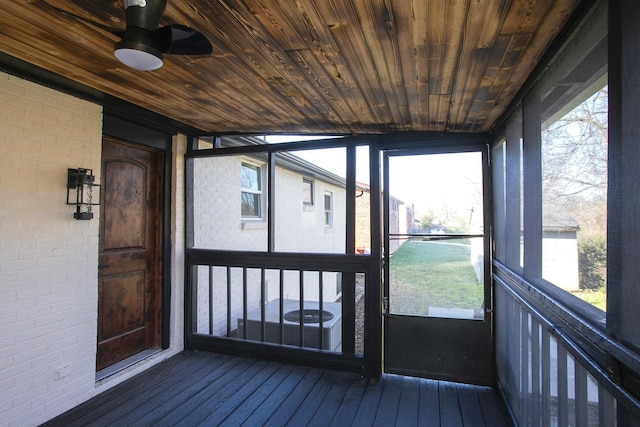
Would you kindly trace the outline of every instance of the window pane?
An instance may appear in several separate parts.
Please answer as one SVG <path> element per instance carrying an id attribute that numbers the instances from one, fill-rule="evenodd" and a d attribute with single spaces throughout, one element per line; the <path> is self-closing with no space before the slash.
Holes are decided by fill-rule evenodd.
<path id="1" fill-rule="evenodd" d="M 330 211 L 331 209 L 331 198 L 330 194 L 325 194 L 324 197 L 324 201 L 325 211 Z"/>
<path id="2" fill-rule="evenodd" d="M 389 161 L 388 221 L 389 225 L 388 247 L 389 257 L 389 307 L 392 314 L 471 319 L 482 319 L 484 315 L 484 261 L 483 192 L 482 153 L 478 152 L 403 156 L 390 156 Z"/>
<path id="3" fill-rule="evenodd" d="M 242 189 L 258 191 L 261 190 L 260 170 L 261 169 L 257 166 L 244 163 L 242 164 L 241 181 Z"/>
<path id="4" fill-rule="evenodd" d="M 308 205 L 313 205 L 314 201 L 313 196 L 313 181 L 307 179 L 303 179 L 303 204 Z"/>
<path id="5" fill-rule="evenodd" d="M 332 224 L 332 194 L 327 192 L 324 196 L 324 200 L 325 222 L 325 226 L 331 226 Z"/>
<path id="6" fill-rule="evenodd" d="M 558 114 L 543 124 L 542 141 L 543 205 L 543 278 L 604 310 L 606 290 L 606 229 L 608 110 L 608 86 L 598 86 L 586 93 L 580 94 L 567 103 L 564 114 Z"/>
<path id="7" fill-rule="evenodd" d="M 241 195 L 241 215 L 244 217 L 260 217 L 260 198 L 258 194 L 244 193 L 244 191 Z"/>
<path id="8" fill-rule="evenodd" d="M 423 240 L 419 238 L 413 238 L 402 243 L 390 259 L 390 313 L 447 318 L 482 319 L 484 315 L 483 307 L 484 295 L 482 261 L 482 238 L 439 240 Z"/>

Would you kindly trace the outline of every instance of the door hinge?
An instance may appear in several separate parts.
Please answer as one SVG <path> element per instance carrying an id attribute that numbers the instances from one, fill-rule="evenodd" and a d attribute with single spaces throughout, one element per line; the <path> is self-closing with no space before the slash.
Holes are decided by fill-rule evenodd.
<path id="1" fill-rule="evenodd" d="M 384 297 L 383 300 L 383 312 L 384 314 L 388 313 L 389 309 L 389 299 L 388 297 Z"/>

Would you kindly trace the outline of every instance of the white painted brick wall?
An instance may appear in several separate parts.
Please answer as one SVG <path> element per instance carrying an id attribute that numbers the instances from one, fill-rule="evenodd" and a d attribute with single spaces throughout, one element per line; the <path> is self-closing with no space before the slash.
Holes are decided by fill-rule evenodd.
<path id="1" fill-rule="evenodd" d="M 101 107 L 0 72 L 0 226 L 0 369 L 0 425 L 36 425 L 83 401 L 94 393 L 96 335 L 98 215 L 91 221 L 77 221 L 73 219 L 73 207 L 66 205 L 66 168 L 91 167 L 99 182 L 102 123 Z M 60 379 L 57 370 L 67 370 L 67 375 Z"/>

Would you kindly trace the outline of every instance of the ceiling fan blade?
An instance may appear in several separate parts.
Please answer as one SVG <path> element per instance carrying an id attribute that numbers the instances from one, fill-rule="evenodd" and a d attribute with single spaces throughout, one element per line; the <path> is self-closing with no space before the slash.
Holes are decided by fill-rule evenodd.
<path id="1" fill-rule="evenodd" d="M 212 53 L 212 48 L 211 44 L 205 36 L 196 30 L 186 26 L 178 24 L 173 24 L 159 28 L 153 32 L 153 37 L 160 41 L 161 51 L 166 54 L 189 55 L 207 55 Z"/>

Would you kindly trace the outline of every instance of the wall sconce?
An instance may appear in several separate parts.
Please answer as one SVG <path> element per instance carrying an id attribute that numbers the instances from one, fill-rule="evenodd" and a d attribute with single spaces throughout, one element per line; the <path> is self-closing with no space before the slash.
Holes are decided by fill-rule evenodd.
<path id="1" fill-rule="evenodd" d="M 92 207 L 100 204 L 98 203 L 93 203 L 93 188 L 101 186 L 94 183 L 95 178 L 91 169 L 77 168 L 79 169 L 68 169 L 67 196 L 67 205 L 76 205 L 76 210 L 73 217 L 77 220 L 89 220 L 93 218 Z M 98 193 L 98 201 L 100 196 Z"/>

